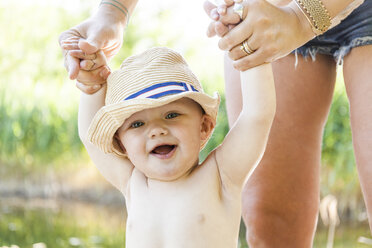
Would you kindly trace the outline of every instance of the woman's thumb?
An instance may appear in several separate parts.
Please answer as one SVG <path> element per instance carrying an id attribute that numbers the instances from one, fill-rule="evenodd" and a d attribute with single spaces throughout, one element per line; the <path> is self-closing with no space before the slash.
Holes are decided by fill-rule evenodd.
<path id="1" fill-rule="evenodd" d="M 79 48 L 84 52 L 87 54 L 92 54 L 97 52 L 98 50 L 102 49 L 104 41 L 99 40 L 99 37 L 91 37 L 93 38 L 88 37 L 86 40 L 82 39 L 79 42 Z"/>

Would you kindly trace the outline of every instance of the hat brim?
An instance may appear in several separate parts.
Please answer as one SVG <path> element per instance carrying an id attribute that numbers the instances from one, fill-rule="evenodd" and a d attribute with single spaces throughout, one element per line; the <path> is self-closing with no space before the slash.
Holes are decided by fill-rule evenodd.
<path id="1" fill-rule="evenodd" d="M 104 106 L 97 112 L 92 121 L 88 130 L 88 139 L 105 153 L 113 153 L 116 155 L 121 157 L 126 156 L 114 138 L 115 133 L 130 116 L 135 113 L 146 109 L 155 108 L 169 103 L 185 97 L 189 98 L 195 101 L 204 109 L 205 113 L 211 117 L 216 122 L 217 115 L 220 101 L 220 98 L 217 92 L 212 97 L 204 93 L 187 91 L 182 93 L 170 95 L 157 99 L 145 98 L 129 100 L 114 104 Z M 205 146 L 209 138 L 209 136 L 201 145 L 201 149 Z"/>

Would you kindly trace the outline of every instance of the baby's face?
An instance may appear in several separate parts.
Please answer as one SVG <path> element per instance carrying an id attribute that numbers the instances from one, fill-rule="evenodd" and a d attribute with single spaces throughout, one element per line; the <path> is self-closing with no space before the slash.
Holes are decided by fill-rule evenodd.
<path id="1" fill-rule="evenodd" d="M 201 107 L 195 102 L 187 97 L 159 107 L 143 110 L 134 114 L 126 120 L 122 126 L 118 131 L 118 137 L 124 146 L 126 154 L 135 167 L 144 173 L 147 177 L 160 180 L 169 181 L 177 179 L 188 173 L 198 162 L 198 157 L 202 139 L 205 139 L 207 134 L 203 131 L 203 124 L 208 117 L 202 113 Z"/>

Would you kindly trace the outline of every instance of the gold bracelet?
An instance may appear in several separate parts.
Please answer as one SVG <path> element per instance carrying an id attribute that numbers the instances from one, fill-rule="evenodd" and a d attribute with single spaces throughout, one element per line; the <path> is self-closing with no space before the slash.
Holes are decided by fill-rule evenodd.
<path id="1" fill-rule="evenodd" d="M 311 25 L 313 28 L 314 33 L 318 35 L 323 33 L 327 31 L 331 24 L 331 18 L 328 11 L 323 4 L 321 0 L 295 0 L 299 7 L 304 10 L 311 21 Z"/>
<path id="2" fill-rule="evenodd" d="M 317 30 L 314 29 L 312 21 L 310 19 L 307 14 L 301 7 L 297 2 L 298 1 L 292 1 L 296 4 L 294 4 L 296 7 L 289 5 L 288 6 L 296 13 L 299 18 L 300 18 L 299 15 L 304 16 L 307 21 L 309 24 L 312 30 L 312 31 L 315 35 L 315 36 L 319 34 L 320 33 L 315 31 Z M 298 8 L 301 13 L 298 13 Z"/>

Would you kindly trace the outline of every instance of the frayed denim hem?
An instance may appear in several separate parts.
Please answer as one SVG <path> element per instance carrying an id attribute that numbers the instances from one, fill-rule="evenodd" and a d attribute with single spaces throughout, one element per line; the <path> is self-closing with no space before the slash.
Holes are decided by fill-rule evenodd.
<path id="1" fill-rule="evenodd" d="M 295 67 L 297 67 L 298 61 L 298 54 L 302 55 L 306 60 L 310 55 L 312 61 L 316 61 L 316 56 L 318 53 L 326 55 L 333 56 L 335 60 L 335 61 L 338 65 L 342 65 L 343 61 L 343 58 L 350 52 L 352 48 L 372 44 L 372 36 L 367 36 L 365 37 L 359 37 L 354 39 L 348 44 L 347 45 L 343 45 L 337 48 L 335 44 L 335 46 L 314 46 L 302 47 L 295 50 L 294 49 L 295 59 Z"/>

